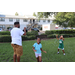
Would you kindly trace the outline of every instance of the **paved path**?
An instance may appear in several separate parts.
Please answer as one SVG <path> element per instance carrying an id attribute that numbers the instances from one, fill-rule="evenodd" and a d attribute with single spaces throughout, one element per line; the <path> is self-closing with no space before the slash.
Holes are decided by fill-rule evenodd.
<path id="1" fill-rule="evenodd" d="M 45 32 L 46 31 L 41 31 L 41 29 L 38 33 L 38 35 L 44 34 Z"/>

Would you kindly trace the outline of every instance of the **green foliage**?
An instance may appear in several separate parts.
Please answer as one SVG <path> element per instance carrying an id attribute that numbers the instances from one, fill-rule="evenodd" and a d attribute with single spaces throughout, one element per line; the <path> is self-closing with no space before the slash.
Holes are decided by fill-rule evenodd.
<path id="1" fill-rule="evenodd" d="M 9 35 L 1 35 L 0 38 L 0 42 L 11 42 L 11 36 Z"/>
<path id="2" fill-rule="evenodd" d="M 36 16 L 35 12 L 34 11 L 33 16 Z"/>
<path id="3" fill-rule="evenodd" d="M 22 40 L 24 41 L 25 40 L 32 40 L 36 39 L 36 36 L 32 35 L 30 36 L 22 36 Z"/>
<path id="4" fill-rule="evenodd" d="M 19 15 L 16 11 L 15 15 L 18 16 Z"/>
<path id="5" fill-rule="evenodd" d="M 11 42 L 11 36 L 9 35 L 0 35 L 0 42 Z M 36 39 L 36 36 L 32 35 L 28 36 L 22 36 L 22 41 L 27 40 L 32 40 Z"/>
<path id="6" fill-rule="evenodd" d="M 4 32 L 0 32 L 0 35 L 10 35 L 10 32 L 8 31 L 2 31 Z"/>
<path id="7" fill-rule="evenodd" d="M 75 30 L 52 30 L 50 31 L 46 31 L 45 33 L 46 35 L 55 34 L 75 34 Z"/>
<path id="8" fill-rule="evenodd" d="M 58 12 L 56 16 L 55 17 L 54 23 L 64 27 L 75 27 L 75 12 Z"/>
<path id="9" fill-rule="evenodd" d="M 11 28 L 12 27 L 7 27 L 7 29 Z"/>
<path id="10" fill-rule="evenodd" d="M 38 32 L 36 31 L 30 31 L 32 32 L 27 32 L 26 35 L 29 36 L 34 35 L 38 35 Z"/>
<path id="11" fill-rule="evenodd" d="M 37 12 L 38 19 L 39 18 L 47 18 L 52 15 L 55 14 L 55 15 L 59 12 Z"/>

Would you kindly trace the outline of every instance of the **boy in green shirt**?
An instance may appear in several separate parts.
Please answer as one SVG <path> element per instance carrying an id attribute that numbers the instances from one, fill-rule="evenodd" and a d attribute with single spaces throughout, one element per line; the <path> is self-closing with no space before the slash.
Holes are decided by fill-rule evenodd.
<path id="1" fill-rule="evenodd" d="M 61 35 L 59 39 L 57 34 L 56 36 L 56 39 L 59 40 L 59 45 L 57 54 L 59 54 L 59 49 L 62 49 L 63 53 L 63 55 L 65 55 L 64 48 L 64 44 L 63 43 L 64 39 L 62 35 Z"/>

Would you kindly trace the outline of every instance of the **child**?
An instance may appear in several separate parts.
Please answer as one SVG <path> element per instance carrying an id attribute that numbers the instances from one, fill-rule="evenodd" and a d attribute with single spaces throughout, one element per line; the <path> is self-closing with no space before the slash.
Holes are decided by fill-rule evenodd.
<path id="1" fill-rule="evenodd" d="M 41 53 L 42 50 L 45 54 L 47 52 L 43 50 L 42 49 L 41 39 L 39 38 L 37 38 L 37 43 L 34 43 L 33 48 L 34 53 L 35 51 L 35 57 L 36 55 L 37 62 L 42 62 Z"/>
<path id="2" fill-rule="evenodd" d="M 59 39 L 57 34 L 56 36 L 56 39 L 59 40 L 59 45 L 57 54 L 59 54 L 59 49 L 62 49 L 63 53 L 63 55 L 65 55 L 63 42 L 64 39 L 62 35 L 61 35 Z"/>

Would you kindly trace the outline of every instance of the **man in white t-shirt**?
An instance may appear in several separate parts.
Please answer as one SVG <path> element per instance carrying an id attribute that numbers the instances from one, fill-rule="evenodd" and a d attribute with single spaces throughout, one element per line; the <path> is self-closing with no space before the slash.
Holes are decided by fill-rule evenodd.
<path id="1" fill-rule="evenodd" d="M 17 58 L 18 63 L 20 60 L 20 55 L 21 57 L 23 53 L 22 42 L 22 37 L 20 36 L 25 35 L 26 35 L 26 28 L 24 26 L 24 32 L 20 29 L 20 25 L 19 22 L 15 22 L 14 25 L 14 27 L 11 31 L 11 37 L 12 41 L 11 44 L 13 48 L 14 52 L 13 58 L 14 60 L 15 63 Z"/>

